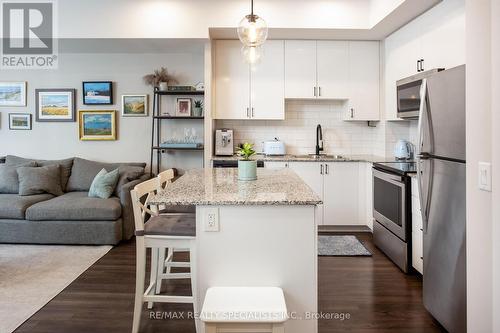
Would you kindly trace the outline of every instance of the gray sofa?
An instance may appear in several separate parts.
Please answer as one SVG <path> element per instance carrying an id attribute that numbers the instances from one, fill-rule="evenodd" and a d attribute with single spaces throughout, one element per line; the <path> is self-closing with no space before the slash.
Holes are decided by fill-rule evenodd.
<path id="1" fill-rule="evenodd" d="M 59 196 L 48 194 L 41 194 L 22 196 L 12 193 L 0 193 L 0 243 L 70 244 L 117 244 L 121 240 L 130 239 L 134 232 L 134 221 L 130 195 L 130 191 L 136 185 L 150 178 L 144 171 L 145 163 L 103 163 L 82 159 L 77 157 L 63 160 L 34 160 L 13 156 L 7 156 L 0 159 L 7 166 L 14 166 L 33 161 L 39 166 L 59 164 L 61 172 L 61 182 L 64 194 Z M 120 177 L 114 193 L 109 199 L 92 198 L 88 196 L 88 191 L 95 176 L 103 168 L 109 171 L 119 168 L 120 172 Z"/>

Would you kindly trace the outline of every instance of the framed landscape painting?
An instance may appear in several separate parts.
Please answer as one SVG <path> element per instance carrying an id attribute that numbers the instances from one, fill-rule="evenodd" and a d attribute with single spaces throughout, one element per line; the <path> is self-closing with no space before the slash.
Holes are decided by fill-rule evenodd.
<path id="1" fill-rule="evenodd" d="M 9 113 L 9 129 L 12 130 L 31 130 L 32 126 L 31 118 L 31 114 L 11 113 Z"/>
<path id="2" fill-rule="evenodd" d="M 76 120 L 75 109 L 75 97 L 76 89 L 35 89 L 36 105 L 36 121 L 41 122 L 71 122 Z"/>
<path id="3" fill-rule="evenodd" d="M 113 105 L 113 96 L 112 81 L 88 81 L 83 83 L 83 104 L 88 105 Z"/>
<path id="4" fill-rule="evenodd" d="M 141 95 L 122 95 L 122 116 L 127 117 L 143 117 L 148 115 L 148 95 Z"/>
<path id="5" fill-rule="evenodd" d="M 0 82 L 0 106 L 26 106 L 26 82 Z"/>
<path id="6" fill-rule="evenodd" d="M 97 141 L 116 140 L 116 122 L 115 111 L 111 110 L 79 110 L 79 138 L 83 141 Z"/>

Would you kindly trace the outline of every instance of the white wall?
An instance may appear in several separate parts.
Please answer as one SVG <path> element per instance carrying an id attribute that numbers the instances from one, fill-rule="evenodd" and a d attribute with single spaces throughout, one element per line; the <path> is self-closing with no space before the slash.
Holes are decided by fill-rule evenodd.
<path id="1" fill-rule="evenodd" d="M 13 154 L 35 158 L 45 158 L 49 159 L 75 156 L 104 161 L 132 161 L 149 162 L 151 139 L 151 117 L 125 118 L 117 112 L 118 140 L 93 142 L 78 140 L 78 123 L 35 122 L 35 88 L 77 88 L 77 110 L 98 109 L 121 110 L 121 95 L 131 93 L 148 93 L 150 98 L 150 116 L 152 112 L 152 88 L 143 83 L 142 76 L 161 66 L 166 66 L 173 75 L 179 79 L 180 83 L 195 83 L 203 81 L 204 74 L 203 51 L 199 54 L 172 53 L 168 54 L 110 54 L 60 54 L 58 70 L 0 70 L 1 81 L 28 81 L 27 107 L 0 107 L 0 155 Z M 114 96 L 115 104 L 111 106 L 87 106 L 82 104 L 82 80 L 109 80 L 114 82 Z M 167 155 L 169 162 L 164 166 L 197 167 L 202 166 L 202 153 L 194 152 L 171 155 Z M 29 131 L 17 131 L 8 129 L 8 115 L 12 112 L 33 114 L 33 129 Z M 203 124 L 198 120 L 196 127 L 202 142 L 203 134 Z M 178 136 L 184 136 L 184 131 L 178 127 L 168 131 L 176 132 Z M 177 121 L 176 125 L 194 127 L 188 120 L 183 122 Z M 173 108 L 174 99 L 169 97 L 170 103 L 167 107 Z M 164 128 L 164 133 L 169 129 Z"/>
<path id="2" fill-rule="evenodd" d="M 498 237 L 493 235 L 492 212 L 492 193 L 478 190 L 478 161 L 492 161 L 493 138 L 492 133 L 492 107 L 491 66 L 492 62 L 491 43 L 494 37 L 498 39 L 500 35 L 491 35 L 491 22 L 499 19 L 491 11 L 491 0 L 466 0 L 466 29 L 467 43 L 466 58 L 467 68 L 466 75 L 467 79 L 466 94 L 466 122 L 467 140 L 466 144 L 467 164 L 467 284 L 468 332 L 498 332 L 498 328 L 493 330 L 493 318 L 498 317 L 499 309 L 493 310 L 493 283 L 498 287 L 499 279 L 493 280 L 493 266 L 498 274 L 498 260 L 493 262 L 493 237 Z M 494 125 L 498 131 L 498 124 Z"/>

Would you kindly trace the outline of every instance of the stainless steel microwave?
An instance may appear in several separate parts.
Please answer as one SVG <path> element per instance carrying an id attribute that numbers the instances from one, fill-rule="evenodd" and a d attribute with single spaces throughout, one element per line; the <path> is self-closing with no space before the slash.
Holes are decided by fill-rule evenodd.
<path id="1" fill-rule="evenodd" d="M 427 71 L 396 81 L 397 91 L 397 117 L 405 119 L 417 119 L 419 116 L 420 107 L 422 102 L 422 93 L 421 91 L 423 80 L 433 74 L 443 70 L 442 68 L 438 68 Z"/>

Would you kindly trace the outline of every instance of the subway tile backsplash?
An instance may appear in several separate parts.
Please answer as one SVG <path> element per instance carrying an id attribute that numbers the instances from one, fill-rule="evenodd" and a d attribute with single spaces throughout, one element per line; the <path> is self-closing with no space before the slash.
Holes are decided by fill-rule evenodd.
<path id="1" fill-rule="evenodd" d="M 324 153 L 352 155 L 361 154 L 372 154 L 380 156 L 392 156 L 394 144 L 398 139 L 409 139 L 409 122 L 392 123 L 388 122 L 378 122 L 376 127 L 369 127 L 366 122 L 359 121 L 343 121 L 345 106 L 343 101 L 317 101 L 287 100 L 285 110 L 285 120 L 275 120 L 271 121 L 259 120 L 216 120 L 216 128 L 230 128 L 234 130 L 235 140 L 235 145 L 245 142 L 254 143 L 257 151 L 262 151 L 264 141 L 278 138 L 286 144 L 287 154 L 305 154 L 314 153 L 315 149 L 316 131 L 317 124 L 321 124 L 323 130 L 324 148 Z"/>

